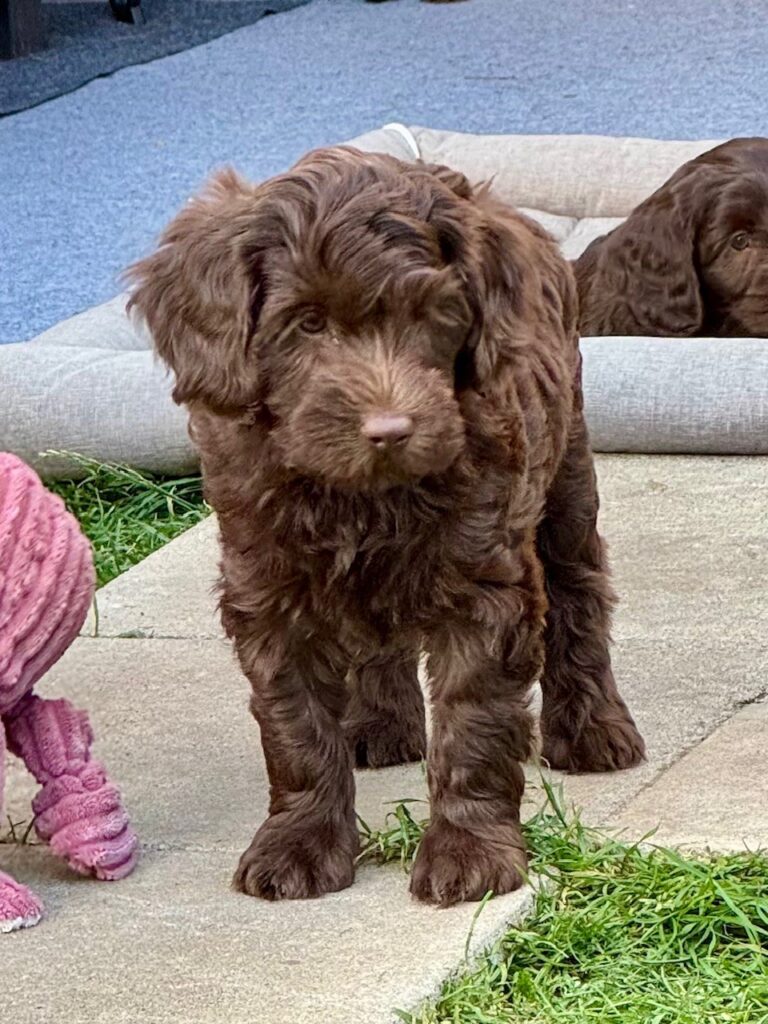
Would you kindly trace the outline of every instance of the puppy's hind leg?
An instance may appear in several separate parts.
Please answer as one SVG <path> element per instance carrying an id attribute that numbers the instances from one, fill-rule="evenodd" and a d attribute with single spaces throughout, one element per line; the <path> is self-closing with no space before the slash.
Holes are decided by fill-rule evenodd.
<path id="1" fill-rule="evenodd" d="M 605 549 L 597 529 L 598 493 L 591 449 L 581 411 L 576 412 L 567 452 L 548 495 L 546 513 L 538 532 L 538 552 L 545 571 L 549 606 L 545 631 L 546 659 L 541 683 L 543 696 L 542 725 L 543 755 L 552 768 L 574 771 L 605 771 L 630 768 L 643 761 L 646 747 L 614 682 L 609 653 L 611 609 L 615 600 L 609 579 Z"/>
<path id="2" fill-rule="evenodd" d="M 426 756 L 426 735 L 424 702 L 418 678 L 418 662 L 415 654 L 397 652 L 392 654 L 383 654 L 367 662 L 356 671 L 344 722 L 344 732 L 358 767 L 380 768 L 420 760 Z"/>

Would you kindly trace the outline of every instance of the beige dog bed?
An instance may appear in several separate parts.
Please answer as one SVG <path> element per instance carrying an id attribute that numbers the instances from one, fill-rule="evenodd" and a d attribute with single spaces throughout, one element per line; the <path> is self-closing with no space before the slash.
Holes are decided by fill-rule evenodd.
<path id="1" fill-rule="evenodd" d="M 186 433 L 185 414 L 170 401 L 171 384 L 153 359 L 146 333 L 125 315 L 125 296 L 120 296 L 57 325 L 30 342 L 0 347 L 0 378 L 4 392 L 0 410 L 0 448 L 15 452 L 52 476 L 71 470 L 63 460 L 40 461 L 39 454 L 49 449 L 67 450 L 160 472 L 186 472 L 196 464 Z M 714 453 L 723 454 L 768 453 L 768 339 L 583 339 L 585 399 L 594 448 L 600 451 Z M 473 183 L 490 179 L 498 196 L 536 218 L 555 236 L 567 258 L 577 257 L 592 239 L 616 226 L 681 164 L 720 141 L 677 142 L 586 136 L 506 136 L 472 135 L 391 124 L 352 141 L 359 148 L 390 153 L 403 159 L 444 163 L 463 171 Z"/>

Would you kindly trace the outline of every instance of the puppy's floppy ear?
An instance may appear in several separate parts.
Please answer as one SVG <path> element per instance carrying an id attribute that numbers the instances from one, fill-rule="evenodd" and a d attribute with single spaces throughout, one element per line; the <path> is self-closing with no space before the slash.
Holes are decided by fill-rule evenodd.
<path id="1" fill-rule="evenodd" d="M 265 286 L 256 236 L 257 189 L 244 181 L 233 170 L 225 170 L 212 179 L 203 192 L 188 203 L 163 232 L 158 250 L 129 269 L 127 277 L 135 286 L 129 305 L 141 314 L 152 333 L 157 353 L 176 375 L 174 398 L 179 403 L 202 401 L 222 410 L 242 408 L 257 399 L 258 379 L 248 348 L 263 300 Z"/>
<path id="2" fill-rule="evenodd" d="M 627 334 L 685 337 L 694 335 L 701 330 L 705 313 L 696 261 L 697 233 L 711 190 L 709 184 L 711 169 L 699 165 L 683 166 L 664 186 L 635 210 L 625 222 L 609 234 L 593 242 L 575 263 L 581 306 L 581 334 Z"/>
<path id="3" fill-rule="evenodd" d="M 514 360 L 515 349 L 525 349 L 537 333 L 565 334 L 573 340 L 573 352 L 577 352 L 578 334 L 578 306 L 575 280 L 571 269 L 559 253 L 553 240 L 539 225 L 497 203 L 488 202 L 488 207 L 491 214 L 472 248 L 472 258 L 469 263 L 470 294 L 475 312 L 475 327 L 465 346 L 464 362 L 471 361 L 469 380 L 475 389 L 483 392 L 506 386 L 502 367 Z"/>

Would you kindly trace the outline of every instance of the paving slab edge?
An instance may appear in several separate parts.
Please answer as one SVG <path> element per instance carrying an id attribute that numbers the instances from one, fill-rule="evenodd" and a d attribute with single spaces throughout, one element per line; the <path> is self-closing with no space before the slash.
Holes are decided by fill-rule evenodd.
<path id="1" fill-rule="evenodd" d="M 464 955 L 454 968 L 443 975 L 442 979 L 432 986 L 410 1006 L 396 1008 L 415 1014 L 438 999 L 445 984 L 456 978 L 470 974 L 479 967 L 484 956 L 511 930 L 520 926 L 534 912 L 537 893 L 541 887 L 549 884 L 546 880 L 534 877 L 530 884 L 510 895 L 517 900 L 518 904 L 513 912 L 499 922 L 486 934 L 480 934 L 476 925 L 481 919 L 485 904 L 478 904 L 478 910 L 473 918 L 467 937 Z M 392 1024 L 402 1024 L 402 1018 L 395 1015 L 393 1008 L 390 1019 Z"/>

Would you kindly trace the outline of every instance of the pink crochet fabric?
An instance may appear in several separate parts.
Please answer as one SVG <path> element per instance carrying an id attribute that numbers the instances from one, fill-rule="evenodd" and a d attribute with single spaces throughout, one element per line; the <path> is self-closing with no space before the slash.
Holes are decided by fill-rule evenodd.
<path id="1" fill-rule="evenodd" d="M 36 682 L 54 664 L 79 633 L 94 592 L 94 574 L 89 544 L 59 498 L 45 489 L 34 472 L 14 456 L 0 452 L 0 810 L 2 806 L 5 747 L 21 758 L 42 787 L 33 803 L 37 834 L 76 871 L 110 881 L 131 872 L 137 857 L 137 842 L 115 787 L 107 778 L 104 767 L 89 756 L 93 736 L 85 713 L 76 710 L 65 700 L 45 700 L 30 693 Z M 38 897 L 0 871 L 0 932 L 36 924 L 43 912 Z"/>

